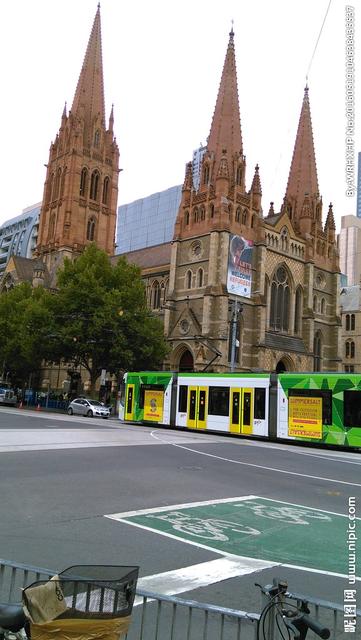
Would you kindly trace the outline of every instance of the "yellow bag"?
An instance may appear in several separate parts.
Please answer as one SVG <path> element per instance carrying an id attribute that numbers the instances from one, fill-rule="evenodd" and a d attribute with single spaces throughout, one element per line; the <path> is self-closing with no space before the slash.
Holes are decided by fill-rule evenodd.
<path id="1" fill-rule="evenodd" d="M 31 640 L 118 640 L 126 635 L 129 627 L 131 616 L 122 618 L 100 619 L 60 619 L 44 624 L 31 624 Z"/>

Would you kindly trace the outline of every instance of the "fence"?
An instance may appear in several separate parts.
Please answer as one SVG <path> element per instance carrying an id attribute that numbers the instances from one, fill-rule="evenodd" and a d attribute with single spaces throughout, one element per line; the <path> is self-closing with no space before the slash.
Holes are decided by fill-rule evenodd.
<path id="1" fill-rule="evenodd" d="M 126 640 L 256 640 L 259 614 L 230 609 L 209 604 L 148 592 L 138 588 L 133 610 L 131 626 Z M 50 570 L 12 562 L 0 559 L 0 602 L 19 602 L 21 598 L 21 589 L 34 581 L 48 579 L 57 572 Z M 298 603 L 305 599 L 309 602 L 310 615 L 331 630 L 331 640 L 340 640 L 345 637 L 344 626 L 344 612 L 342 606 L 295 593 L 287 594 Z M 357 610 L 357 630 L 361 625 L 361 610 Z M 319 638 L 310 630 L 306 640 L 315 640 Z M 266 640 L 275 640 L 280 637 L 276 634 Z"/>

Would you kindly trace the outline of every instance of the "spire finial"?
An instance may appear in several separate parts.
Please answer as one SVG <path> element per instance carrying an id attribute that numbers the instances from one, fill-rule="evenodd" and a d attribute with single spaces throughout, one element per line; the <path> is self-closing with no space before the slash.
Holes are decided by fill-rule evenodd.
<path id="1" fill-rule="evenodd" d="M 234 20 L 232 18 L 231 21 L 231 30 L 229 34 L 230 38 L 233 38 L 234 34 L 234 30 L 233 28 L 234 24 Z"/>

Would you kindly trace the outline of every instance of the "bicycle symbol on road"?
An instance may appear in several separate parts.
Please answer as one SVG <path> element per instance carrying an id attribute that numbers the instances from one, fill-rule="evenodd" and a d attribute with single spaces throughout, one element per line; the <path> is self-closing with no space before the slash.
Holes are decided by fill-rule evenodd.
<path id="1" fill-rule="evenodd" d="M 267 505 L 252 501 L 247 500 L 239 503 L 235 503 L 234 506 L 239 508 L 250 509 L 254 515 L 259 516 L 292 524 L 308 525 L 310 524 L 309 519 L 314 520 L 320 520 L 325 522 L 329 522 L 333 519 L 325 513 L 318 511 L 300 507 L 286 506 L 277 507 L 272 505 Z"/>
<path id="2" fill-rule="evenodd" d="M 188 516 L 179 511 L 175 511 L 170 513 L 155 516 L 151 515 L 146 516 L 149 518 L 155 518 L 172 524 L 172 528 L 177 531 L 199 538 L 225 542 L 231 538 L 224 532 L 230 532 L 251 535 L 261 535 L 259 530 L 247 525 L 217 518 L 201 518 Z"/>

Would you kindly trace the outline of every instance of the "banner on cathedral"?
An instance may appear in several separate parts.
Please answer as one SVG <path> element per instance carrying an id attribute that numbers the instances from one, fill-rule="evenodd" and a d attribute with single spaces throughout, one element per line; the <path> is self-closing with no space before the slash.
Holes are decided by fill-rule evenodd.
<path id="1" fill-rule="evenodd" d="M 227 285 L 227 291 L 232 294 L 250 298 L 251 296 L 252 274 L 252 265 L 253 241 L 247 240 L 241 236 L 235 235 L 230 235 L 228 262 Z"/>

